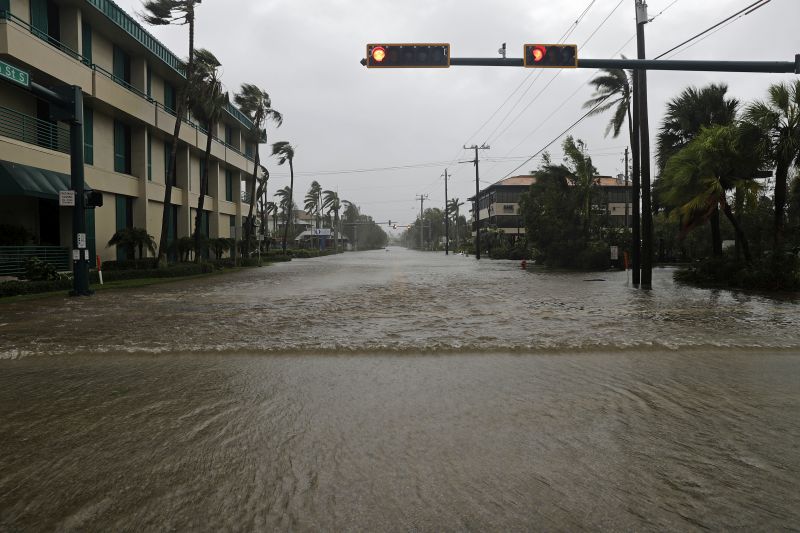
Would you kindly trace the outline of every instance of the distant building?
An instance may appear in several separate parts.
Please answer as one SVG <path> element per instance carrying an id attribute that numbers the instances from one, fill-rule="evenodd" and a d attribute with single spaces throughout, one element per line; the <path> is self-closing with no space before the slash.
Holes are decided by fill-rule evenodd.
<path id="1" fill-rule="evenodd" d="M 480 191 L 478 205 L 479 213 L 478 224 L 475 223 L 474 206 L 471 210 L 473 214 L 473 237 L 478 226 L 484 231 L 494 229 L 507 236 L 513 241 L 525 234 L 524 221 L 519 209 L 520 197 L 529 191 L 536 178 L 532 175 L 521 175 L 503 179 Z M 595 182 L 598 192 L 595 196 L 596 202 L 592 207 L 593 214 L 608 215 L 608 225 L 614 227 L 624 227 L 628 225 L 632 210 L 631 195 L 631 186 L 626 184 L 623 177 L 595 176 Z M 467 199 L 474 205 L 475 197 Z"/>

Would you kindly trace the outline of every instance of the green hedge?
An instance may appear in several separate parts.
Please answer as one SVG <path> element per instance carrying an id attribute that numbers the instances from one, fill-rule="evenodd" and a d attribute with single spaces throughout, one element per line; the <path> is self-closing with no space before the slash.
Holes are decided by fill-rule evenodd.
<path id="1" fill-rule="evenodd" d="M 19 295 L 58 291 L 71 289 L 73 285 L 72 279 L 59 279 L 61 280 L 41 281 L 9 281 L 0 283 L 0 297 L 6 297 Z"/>

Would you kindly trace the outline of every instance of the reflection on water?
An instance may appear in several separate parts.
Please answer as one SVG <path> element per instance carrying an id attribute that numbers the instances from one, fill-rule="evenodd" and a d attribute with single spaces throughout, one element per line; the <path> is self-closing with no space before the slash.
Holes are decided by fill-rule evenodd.
<path id="1" fill-rule="evenodd" d="M 578 530 L 792 529 L 800 523 L 800 346 L 796 303 L 674 286 L 668 272 L 657 272 L 652 294 L 628 288 L 623 273 L 584 274 L 523 272 L 515 264 L 392 250 L 288 263 L 208 280 L 100 294 L 91 299 L 0 304 L 0 531 L 31 530 Z"/>

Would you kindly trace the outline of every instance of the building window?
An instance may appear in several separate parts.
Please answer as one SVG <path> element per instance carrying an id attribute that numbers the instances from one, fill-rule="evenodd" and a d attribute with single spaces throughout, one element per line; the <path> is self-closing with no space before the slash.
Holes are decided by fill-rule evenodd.
<path id="1" fill-rule="evenodd" d="M 236 238 L 235 216 L 229 216 L 229 234 L 230 238 Z"/>
<path id="2" fill-rule="evenodd" d="M 0 11 L 10 12 L 10 5 L 9 0 L 0 0 Z"/>
<path id="3" fill-rule="evenodd" d="M 116 195 L 116 232 L 124 229 L 133 227 L 133 198 L 121 195 Z M 135 258 L 128 256 L 128 250 L 121 246 L 117 246 L 117 261 L 131 260 Z"/>
<path id="4" fill-rule="evenodd" d="M 84 136 L 84 163 L 86 164 L 93 165 L 93 109 L 84 106 L 83 126 Z"/>
<path id="5" fill-rule="evenodd" d="M 225 197 L 226 201 L 233 202 L 233 178 L 232 171 L 226 168 L 225 173 Z"/>
<path id="6" fill-rule="evenodd" d="M 170 85 L 169 83 L 165 82 L 164 87 L 164 106 L 167 111 L 173 114 L 177 113 L 176 112 L 176 95 L 174 86 Z"/>
<path id="7" fill-rule="evenodd" d="M 51 0 L 30 0 L 30 15 L 31 27 L 33 31 L 37 36 L 50 42 L 57 43 L 60 41 L 60 28 L 59 7 Z"/>
<path id="8" fill-rule="evenodd" d="M 90 65 L 93 63 L 92 46 L 92 29 L 90 25 L 83 21 L 82 26 L 82 54 L 85 59 L 85 62 Z"/>
<path id="9" fill-rule="evenodd" d="M 147 180 L 152 182 L 152 138 L 151 134 L 149 130 L 146 131 L 147 139 Z"/>
<path id="10" fill-rule="evenodd" d="M 225 125 L 225 143 L 231 146 L 233 145 L 233 129 L 230 125 Z"/>
<path id="11" fill-rule="evenodd" d="M 131 130 L 129 126 L 119 121 L 114 121 L 114 168 L 115 172 L 127 174 L 131 174 Z"/>
<path id="12" fill-rule="evenodd" d="M 129 85 L 131 81 L 131 69 L 130 56 L 118 46 L 114 45 L 113 54 L 113 74 L 117 81 L 122 81 Z"/>

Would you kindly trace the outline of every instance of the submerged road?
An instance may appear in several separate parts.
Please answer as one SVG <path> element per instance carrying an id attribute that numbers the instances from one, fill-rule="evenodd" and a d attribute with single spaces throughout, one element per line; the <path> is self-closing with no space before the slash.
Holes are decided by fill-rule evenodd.
<path id="1" fill-rule="evenodd" d="M 392 249 L 285 263 L 210 279 L 98 294 L 88 299 L 59 298 L 0 306 L 0 530 L 217 530 L 221 529 L 430 530 L 722 529 L 773 530 L 800 526 L 800 311 L 798 302 L 674 285 L 669 270 L 656 271 L 652 293 L 629 288 L 624 272 L 586 274 L 520 270 L 516 264 Z"/>

